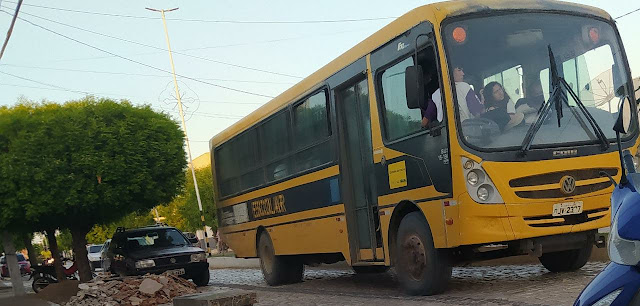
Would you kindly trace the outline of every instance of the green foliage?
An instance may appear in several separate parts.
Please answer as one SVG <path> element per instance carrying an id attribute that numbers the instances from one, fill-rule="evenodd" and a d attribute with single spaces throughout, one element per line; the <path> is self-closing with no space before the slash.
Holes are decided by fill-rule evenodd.
<path id="1" fill-rule="evenodd" d="M 18 251 L 25 249 L 26 246 L 25 246 L 21 235 L 13 234 L 12 232 L 12 238 L 15 249 Z M 0 238 L 0 254 L 3 253 L 4 253 L 4 247 L 3 243 Z"/>
<path id="2" fill-rule="evenodd" d="M 68 251 L 72 249 L 72 237 L 71 232 L 67 229 L 65 229 L 60 231 L 60 232 L 56 237 L 58 245 L 58 247 L 61 252 L 64 251 Z"/>
<path id="3" fill-rule="evenodd" d="M 109 224 L 135 211 L 145 211 L 161 203 L 167 203 L 182 190 L 186 164 L 183 146 L 183 134 L 176 123 L 165 114 L 156 113 L 148 106 L 134 106 L 125 101 L 117 102 L 111 100 L 88 97 L 82 100 L 69 102 L 63 105 L 47 103 L 39 104 L 22 104 L 9 108 L 0 108 L 0 227 L 21 227 L 36 230 L 51 228 L 89 229 L 96 224 Z"/>
<path id="4" fill-rule="evenodd" d="M 158 211 L 161 216 L 166 218 L 164 222 L 181 230 L 193 232 L 202 228 L 200 214 L 191 171 L 187 169 L 186 174 L 186 182 L 185 187 L 182 193 L 173 199 L 168 205 L 158 207 Z M 217 222 L 213 188 L 211 167 L 209 166 L 204 168 L 196 169 L 196 177 L 198 184 L 201 200 L 205 217 L 205 224 L 213 228 L 214 232 L 217 230 Z"/>
<path id="5" fill-rule="evenodd" d="M 88 243 L 93 244 L 103 244 L 106 240 L 111 239 L 113 235 L 118 227 L 133 228 L 141 227 L 150 225 L 154 223 L 154 220 L 152 218 L 152 214 L 148 212 L 144 213 L 135 212 L 130 214 L 115 222 L 111 223 L 107 225 L 95 225 L 89 232 L 86 237 Z"/>

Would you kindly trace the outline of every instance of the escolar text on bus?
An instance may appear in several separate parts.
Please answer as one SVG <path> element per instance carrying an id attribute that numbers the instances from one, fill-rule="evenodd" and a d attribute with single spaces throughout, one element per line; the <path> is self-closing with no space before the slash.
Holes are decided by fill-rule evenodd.
<path id="1" fill-rule="evenodd" d="M 286 212 L 285 199 L 284 195 L 280 194 L 275 196 L 252 201 L 251 204 L 254 219 L 255 218 L 278 214 Z"/>

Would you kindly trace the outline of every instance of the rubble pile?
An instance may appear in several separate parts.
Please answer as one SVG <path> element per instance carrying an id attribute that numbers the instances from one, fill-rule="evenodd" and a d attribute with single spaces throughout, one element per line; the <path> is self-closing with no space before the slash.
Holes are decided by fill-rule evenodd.
<path id="1" fill-rule="evenodd" d="M 148 275 L 137 277 L 98 278 L 89 283 L 78 284 L 79 292 L 69 300 L 66 306 L 90 306 L 97 305 L 112 306 L 119 305 L 142 306 L 160 305 L 170 303 L 174 297 L 195 293 L 197 292 L 194 284 L 184 279 L 177 276 L 167 274 L 157 275 Z"/>

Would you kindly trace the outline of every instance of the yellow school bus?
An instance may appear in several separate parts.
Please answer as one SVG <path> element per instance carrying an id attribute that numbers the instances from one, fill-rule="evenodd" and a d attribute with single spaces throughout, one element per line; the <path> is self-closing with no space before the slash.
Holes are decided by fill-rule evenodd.
<path id="1" fill-rule="evenodd" d="M 534 255 L 550 272 L 580 269 L 586 262 L 596 241 L 597 229 L 609 226 L 609 197 L 613 187 L 611 179 L 619 179 L 620 171 L 613 127 L 620 99 L 633 95 L 630 70 L 615 22 L 605 11 L 583 5 L 543 0 L 502 1 L 475 0 L 442 2 L 419 7 L 398 18 L 316 72 L 211 139 L 210 146 L 219 223 L 225 242 L 242 258 L 259 257 L 266 282 L 271 285 L 302 281 L 304 265 L 345 261 L 358 273 L 380 273 L 394 265 L 402 288 L 409 294 L 436 294 L 446 289 L 452 265 L 517 255 Z M 624 149 L 637 153 L 638 123 L 622 139 Z"/>

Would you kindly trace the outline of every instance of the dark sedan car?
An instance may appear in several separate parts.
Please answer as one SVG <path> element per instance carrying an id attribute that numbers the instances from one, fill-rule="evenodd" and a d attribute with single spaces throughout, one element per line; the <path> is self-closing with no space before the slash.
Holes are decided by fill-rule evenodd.
<path id="1" fill-rule="evenodd" d="M 104 260 L 104 270 L 121 275 L 142 275 L 147 273 L 158 274 L 165 272 L 181 276 L 186 279 L 192 279 L 195 284 L 199 286 L 207 285 L 209 281 L 209 266 L 206 259 L 206 254 L 201 248 L 193 247 L 191 242 L 176 228 L 165 226 L 153 226 L 142 228 L 126 230 L 120 229 L 114 234 Z"/>

